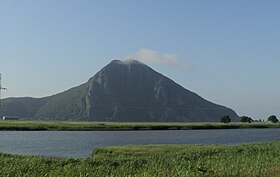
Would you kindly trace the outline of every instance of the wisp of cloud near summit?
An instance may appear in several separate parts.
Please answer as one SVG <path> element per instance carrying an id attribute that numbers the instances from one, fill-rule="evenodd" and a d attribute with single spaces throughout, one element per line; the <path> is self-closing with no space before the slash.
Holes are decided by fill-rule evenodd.
<path id="1" fill-rule="evenodd" d="M 142 62 L 146 64 L 152 64 L 165 65 L 180 68 L 185 68 L 183 69 L 190 68 L 190 65 L 183 62 L 180 59 L 177 55 L 178 54 L 170 53 L 161 53 L 161 52 L 145 48 L 143 48 L 127 56 L 126 59 L 135 59 Z"/>

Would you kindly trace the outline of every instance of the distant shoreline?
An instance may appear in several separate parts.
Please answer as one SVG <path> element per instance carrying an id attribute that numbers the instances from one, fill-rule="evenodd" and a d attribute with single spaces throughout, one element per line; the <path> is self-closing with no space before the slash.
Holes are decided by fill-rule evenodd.
<path id="1" fill-rule="evenodd" d="M 53 121 L 12 121 L 0 121 L 0 131 L 136 131 L 159 130 L 192 130 L 215 129 L 233 129 L 256 128 L 280 128 L 280 123 L 259 122 L 247 123 L 236 122 L 230 123 L 208 122 L 162 122 L 158 123 L 154 122 L 75 122 Z"/>

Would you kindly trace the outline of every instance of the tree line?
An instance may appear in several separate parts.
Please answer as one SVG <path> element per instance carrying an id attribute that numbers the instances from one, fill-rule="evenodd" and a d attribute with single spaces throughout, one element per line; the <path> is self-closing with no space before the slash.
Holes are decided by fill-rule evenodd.
<path id="1" fill-rule="evenodd" d="M 240 118 L 240 122 L 245 122 L 249 123 L 256 122 L 262 122 L 260 118 L 260 120 L 254 120 L 250 117 L 246 116 L 241 116 Z M 279 121 L 275 115 L 272 115 L 267 118 L 267 122 L 270 122 L 275 123 L 279 122 Z M 220 118 L 220 122 L 225 123 L 230 123 L 231 121 L 231 120 L 230 116 L 224 116 Z"/>

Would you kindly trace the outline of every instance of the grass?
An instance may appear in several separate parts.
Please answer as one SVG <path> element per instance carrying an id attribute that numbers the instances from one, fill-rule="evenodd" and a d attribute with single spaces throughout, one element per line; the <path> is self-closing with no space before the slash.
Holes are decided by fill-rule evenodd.
<path id="1" fill-rule="evenodd" d="M 122 122 L 124 123 L 118 122 L 71 122 L 49 121 L 0 121 L 0 130 L 57 130 L 86 131 L 119 130 L 173 130 L 196 129 L 226 129 L 249 128 L 280 128 L 280 123 L 257 122 L 251 123 L 242 123 L 240 122 L 224 124 L 226 123 L 208 122 L 195 123 L 179 122 L 175 123 L 169 122 L 165 123 L 139 122 L 140 123 L 134 122 Z"/>
<path id="2" fill-rule="evenodd" d="M 92 158 L 78 159 L 51 158 L 47 157 L 40 157 L 16 155 L 0 154 L 0 176 L 69 176 L 93 176 L 99 177 L 111 176 L 109 177 L 118 176 L 122 177 L 129 176 L 149 177 L 158 176 L 174 176 L 183 177 L 188 176 L 192 177 L 201 176 L 230 176 L 234 177 L 239 176 L 247 176 L 251 177 L 264 176 L 277 176 L 280 172 L 280 141 L 274 142 L 246 144 L 236 146 L 214 145 L 158 145 L 136 146 L 126 146 L 98 148 L 94 150 Z"/>

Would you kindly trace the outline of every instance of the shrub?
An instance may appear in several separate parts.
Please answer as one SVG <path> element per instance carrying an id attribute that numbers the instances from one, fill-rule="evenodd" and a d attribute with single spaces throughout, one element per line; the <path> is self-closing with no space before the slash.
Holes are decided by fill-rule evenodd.
<path id="1" fill-rule="evenodd" d="M 241 122 L 245 122 L 250 123 L 254 121 L 252 118 L 246 116 L 242 116 L 240 119 Z"/>
<path id="2" fill-rule="evenodd" d="M 269 122 L 277 123 L 278 121 L 277 117 L 275 115 L 271 115 L 267 120 Z"/>
<path id="3" fill-rule="evenodd" d="M 230 123 L 231 121 L 230 117 L 228 116 L 223 116 L 220 120 L 220 122 L 225 123 Z"/>

